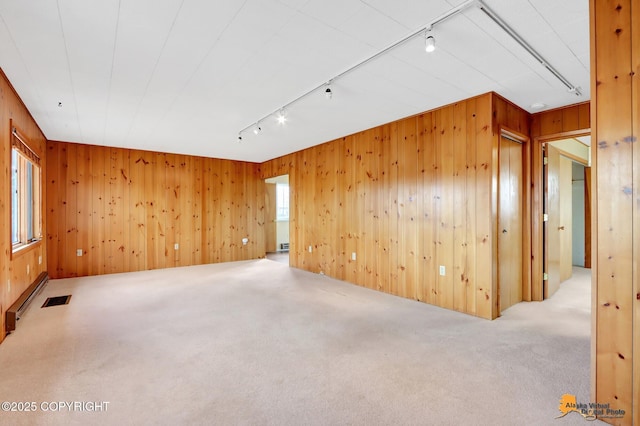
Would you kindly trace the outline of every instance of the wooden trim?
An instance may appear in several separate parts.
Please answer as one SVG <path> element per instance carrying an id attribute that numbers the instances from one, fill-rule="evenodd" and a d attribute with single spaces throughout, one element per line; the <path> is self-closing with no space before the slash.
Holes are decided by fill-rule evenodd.
<path id="1" fill-rule="evenodd" d="M 553 147 L 557 149 L 561 155 L 579 163 L 585 166 L 589 165 L 587 161 L 580 157 L 571 153 L 556 146 Z M 544 142 L 547 143 L 554 143 L 552 142 Z"/>
<path id="2" fill-rule="evenodd" d="M 35 164 L 40 167 L 41 165 L 40 155 L 36 151 L 33 144 L 24 134 L 19 128 L 18 126 L 13 123 L 13 119 L 10 119 L 10 130 L 11 134 L 10 138 L 11 142 L 11 147 L 16 148 L 19 153 L 24 156 Z"/>
<path id="3" fill-rule="evenodd" d="M 551 114 L 549 113 L 559 112 L 563 111 L 567 109 L 567 106 L 563 106 L 555 108 L 549 109 L 533 114 L 534 115 Z M 578 103 L 571 105 L 571 107 L 578 107 L 592 104 L 593 100 L 592 98 L 590 101 L 586 101 Z"/>
<path id="4" fill-rule="evenodd" d="M 583 128 L 570 131 L 554 133 L 545 135 L 540 135 L 534 138 L 534 142 L 541 143 L 553 142 L 560 140 L 569 139 L 592 134 L 592 128 Z"/>
<path id="5" fill-rule="evenodd" d="M 531 274 L 532 268 L 531 255 L 532 251 L 531 218 L 531 148 L 530 137 L 507 127 L 503 125 L 499 125 L 500 136 L 506 135 L 510 139 L 520 142 L 522 145 L 522 156 L 523 160 L 522 169 L 522 210 L 524 213 L 522 224 L 523 233 L 522 238 L 522 297 L 523 301 L 531 301 L 532 293 L 532 287 Z M 497 234 L 495 238 L 499 238 Z"/>
<path id="6" fill-rule="evenodd" d="M 45 134 L 35 120 L 24 102 L 20 96 L 15 89 L 10 80 L 5 73 L 1 66 L 0 69 L 0 78 L 3 78 L 12 92 L 15 97 L 22 106 L 28 115 L 31 123 L 38 129 L 39 133 L 47 139 Z"/>
<path id="7" fill-rule="evenodd" d="M 23 244 L 11 250 L 10 259 L 13 260 L 18 258 L 26 254 L 39 247 L 43 243 L 43 238 L 31 242 L 27 244 Z"/>
<path id="8" fill-rule="evenodd" d="M 531 171 L 532 175 L 531 208 L 531 300 L 536 301 L 542 301 L 544 298 L 544 284 L 543 280 L 544 264 L 543 260 L 544 246 L 543 230 L 544 230 L 542 217 L 545 193 L 544 192 L 543 145 L 546 143 L 590 134 L 590 129 L 579 129 L 570 131 L 537 136 L 533 141 L 531 148 Z"/>
<path id="9" fill-rule="evenodd" d="M 585 268 L 590 269 L 592 264 L 592 228 L 591 224 L 592 214 L 592 179 L 591 174 L 593 170 L 592 167 L 585 167 L 584 173 L 585 177 L 585 261 L 584 259 Z"/>

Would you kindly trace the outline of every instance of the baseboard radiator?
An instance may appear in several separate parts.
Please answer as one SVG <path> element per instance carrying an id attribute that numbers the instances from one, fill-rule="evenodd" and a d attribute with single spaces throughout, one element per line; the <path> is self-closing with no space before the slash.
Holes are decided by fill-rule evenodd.
<path id="1" fill-rule="evenodd" d="M 289 244 L 288 242 L 286 243 L 281 243 L 280 246 L 280 250 L 284 251 L 288 251 L 289 249 Z"/>
<path id="2" fill-rule="evenodd" d="M 49 278 L 47 272 L 42 272 L 36 279 L 22 294 L 14 304 L 6 311 L 5 326 L 5 332 L 7 334 L 15 330 L 17 321 L 28 307 L 30 303 L 41 290 L 47 282 Z"/>

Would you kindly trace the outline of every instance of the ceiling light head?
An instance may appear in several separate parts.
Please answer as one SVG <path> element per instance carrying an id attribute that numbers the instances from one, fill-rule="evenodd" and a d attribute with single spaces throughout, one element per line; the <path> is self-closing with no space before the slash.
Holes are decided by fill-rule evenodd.
<path id="1" fill-rule="evenodd" d="M 327 86 L 325 90 L 325 95 L 327 99 L 331 99 L 333 94 L 330 84 L 327 84 Z"/>
<path id="2" fill-rule="evenodd" d="M 278 112 L 277 119 L 278 123 L 282 125 L 285 124 L 285 123 L 287 119 L 284 109 L 282 109 Z"/>
<path id="3" fill-rule="evenodd" d="M 537 102 L 530 105 L 531 109 L 535 110 L 539 110 L 543 109 L 547 107 L 547 105 L 541 102 Z"/>
<path id="4" fill-rule="evenodd" d="M 63 104 L 62 106 L 62 102 L 59 101 L 58 103 L 58 107 L 61 108 L 62 108 Z"/>
<path id="5" fill-rule="evenodd" d="M 256 135 L 257 135 L 261 132 L 261 128 L 259 124 L 260 123 L 256 123 L 256 124 L 253 129 L 253 133 Z"/>
<path id="6" fill-rule="evenodd" d="M 237 140 L 238 143 L 241 143 L 242 141 L 242 136 L 243 135 L 239 134 Z"/>
<path id="7" fill-rule="evenodd" d="M 435 38 L 427 32 L 426 34 L 425 47 L 426 52 L 430 53 L 434 51 L 435 49 Z"/>
<path id="8" fill-rule="evenodd" d="M 582 96 L 581 88 L 579 87 L 571 87 L 568 91 L 569 93 L 573 93 L 577 96 Z"/>

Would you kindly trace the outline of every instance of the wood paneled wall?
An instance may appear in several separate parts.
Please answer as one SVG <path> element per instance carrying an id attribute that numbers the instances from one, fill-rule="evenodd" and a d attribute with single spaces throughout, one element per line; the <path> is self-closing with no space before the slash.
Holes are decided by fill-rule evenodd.
<path id="1" fill-rule="evenodd" d="M 538 113 L 531 115 L 531 136 L 532 140 L 531 159 L 532 172 L 531 177 L 532 243 L 532 260 L 531 264 L 532 288 L 531 300 L 542 301 L 544 297 L 543 272 L 543 223 L 542 218 L 544 193 L 543 158 L 542 143 L 590 133 L 591 129 L 590 118 L 590 101 Z"/>
<path id="2" fill-rule="evenodd" d="M 625 410 L 625 417 L 602 419 L 613 424 L 640 425 L 640 308 L 640 172 L 640 149 L 638 142 L 640 133 L 640 0 L 623 0 L 612 2 L 590 0 L 591 28 L 591 54 L 592 128 L 594 139 L 592 146 L 592 159 L 595 173 L 593 189 L 597 204 L 592 218 L 595 231 L 593 245 L 596 249 L 593 265 L 594 291 L 594 343 L 592 357 L 595 376 L 595 399 L 600 403 L 610 403 L 612 408 Z"/>
<path id="3" fill-rule="evenodd" d="M 37 243 L 29 248 L 12 255 L 11 238 L 11 181 L 10 177 L 11 161 L 11 133 L 10 124 L 11 120 L 29 140 L 32 148 L 40 157 L 43 180 L 47 169 L 47 163 L 45 155 L 45 137 L 2 71 L 0 71 L 0 222 L 0 343 L 5 338 L 5 312 L 37 277 L 42 272 L 46 270 L 47 253 L 45 243 Z M 43 235 L 46 230 L 46 223 L 44 223 Z"/>
<path id="4" fill-rule="evenodd" d="M 533 114 L 531 118 L 531 135 L 533 139 L 540 138 L 548 139 L 554 136 L 562 137 L 565 133 L 590 131 L 590 102 L 588 101 L 573 105 Z"/>
<path id="5" fill-rule="evenodd" d="M 48 270 L 51 277 L 58 278 L 125 272 L 259 258 L 264 257 L 264 182 L 259 177 L 257 164 L 161 153 L 58 142 L 47 142 L 48 169 L 46 187 L 47 197 L 47 243 L 49 254 Z M 244 237 L 250 239 L 247 245 L 241 244 Z M 78 249 L 83 256 L 77 256 Z"/>
<path id="6" fill-rule="evenodd" d="M 526 113 L 494 94 L 487 94 L 346 137 L 263 163 L 260 170 L 263 178 L 289 174 L 292 197 L 291 208 L 290 264 L 295 267 L 341 279 L 370 288 L 486 318 L 497 317 L 496 236 L 496 197 L 498 132 L 501 125 L 528 134 L 528 118 Z M 439 274 L 439 265 L 445 266 L 445 276 Z"/>

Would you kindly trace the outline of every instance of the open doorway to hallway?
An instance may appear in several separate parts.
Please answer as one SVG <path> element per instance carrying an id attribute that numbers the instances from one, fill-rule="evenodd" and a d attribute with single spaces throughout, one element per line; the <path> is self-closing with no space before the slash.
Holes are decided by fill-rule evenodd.
<path id="1" fill-rule="evenodd" d="M 265 180 L 266 188 L 265 197 L 265 250 L 267 259 L 289 264 L 289 198 L 290 200 L 289 178 L 288 174 L 270 178 Z"/>
<path id="2" fill-rule="evenodd" d="M 544 153 L 544 298 L 548 299 L 559 289 L 561 284 L 573 277 L 575 267 L 590 268 L 591 250 L 591 211 L 590 195 L 591 191 L 591 179 L 590 136 L 585 135 L 544 143 Z"/>

